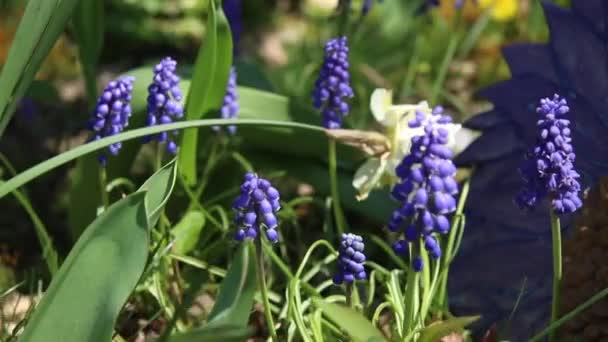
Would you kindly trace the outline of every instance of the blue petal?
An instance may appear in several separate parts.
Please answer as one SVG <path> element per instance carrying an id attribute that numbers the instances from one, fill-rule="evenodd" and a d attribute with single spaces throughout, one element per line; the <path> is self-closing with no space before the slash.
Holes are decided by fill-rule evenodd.
<path id="1" fill-rule="evenodd" d="M 483 130 L 509 121 L 507 116 L 502 113 L 492 110 L 487 112 L 481 113 L 474 116 L 463 124 L 465 127 L 476 130 Z"/>
<path id="2" fill-rule="evenodd" d="M 456 157 L 455 162 L 459 165 L 468 165 L 500 158 L 522 148 L 521 139 L 515 132 L 514 126 L 508 123 L 503 125 L 499 125 L 487 130 L 478 138 L 464 151 Z"/>
<path id="3" fill-rule="evenodd" d="M 608 31 L 608 4 L 603 0 L 579 0 L 571 2 L 573 11 L 584 19 L 598 35 L 603 36 L 605 41 Z"/>
<path id="4" fill-rule="evenodd" d="M 513 77 L 517 77 L 532 74 L 556 83 L 558 82 L 558 78 L 552 58 L 550 49 L 545 44 L 525 43 L 517 43 L 502 48 L 503 55 L 506 60 Z"/>
<path id="5" fill-rule="evenodd" d="M 558 61 L 559 74 L 563 76 L 562 87 L 567 82 L 568 88 L 572 89 L 591 102 L 596 110 L 608 107 L 608 66 L 607 62 L 608 58 L 607 48 L 603 41 L 582 22 L 581 18 L 562 8 L 547 3 L 544 7 L 547 20 L 551 32 L 550 44 Z"/>

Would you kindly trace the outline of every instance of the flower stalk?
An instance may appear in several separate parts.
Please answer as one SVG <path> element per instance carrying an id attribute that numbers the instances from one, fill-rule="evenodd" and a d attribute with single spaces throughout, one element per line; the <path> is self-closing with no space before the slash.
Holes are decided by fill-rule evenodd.
<path id="1" fill-rule="evenodd" d="M 563 273 L 562 270 L 562 258 L 561 235 L 561 227 L 559 218 L 555 213 L 553 209 L 549 207 L 549 212 L 551 221 L 552 239 L 553 267 L 553 289 L 551 311 L 551 318 L 550 323 L 552 324 L 558 320 L 560 307 L 560 292 Z M 556 330 L 553 330 L 549 335 L 549 341 L 556 341 Z"/>
<path id="2" fill-rule="evenodd" d="M 273 342 L 278 342 L 279 340 L 276 332 L 271 310 L 269 301 L 268 290 L 266 285 L 264 265 L 263 256 L 263 251 L 261 237 L 249 242 L 254 244 L 257 272 L 257 278 L 259 290 L 262 298 L 262 303 L 264 311 L 265 320 L 267 324 L 268 330 Z"/>

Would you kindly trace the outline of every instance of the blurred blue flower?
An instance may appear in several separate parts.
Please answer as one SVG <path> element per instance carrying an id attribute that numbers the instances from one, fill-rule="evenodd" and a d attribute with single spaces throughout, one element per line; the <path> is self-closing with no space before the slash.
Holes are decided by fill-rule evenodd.
<path id="1" fill-rule="evenodd" d="M 243 30 L 243 11 L 242 0 L 223 0 L 223 8 L 231 29 L 233 44 L 233 51 L 236 56 L 239 51 L 238 45 L 239 45 L 241 37 Z"/>
<path id="2" fill-rule="evenodd" d="M 494 108 L 469 120 L 464 126 L 483 131 L 483 135 L 456 159 L 458 165 L 476 165 L 466 209 L 467 223 L 465 237 L 451 270 L 450 287 L 451 307 L 456 314 L 463 315 L 472 313 L 481 314 L 485 325 L 509 318 L 525 281 L 526 287 L 510 325 L 514 340 L 524 340 L 547 324 L 551 297 L 551 245 L 550 223 L 546 212 L 549 200 L 542 201 L 534 211 L 520 211 L 512 201 L 521 185 L 521 180 L 516 170 L 522 162 L 527 146 L 532 146 L 537 136 L 537 117 L 535 110 L 539 98 L 556 93 L 563 95 L 571 111 L 569 118 L 573 125 L 571 132 L 573 149 L 577 151 L 575 167 L 580 174 L 583 187 L 594 184 L 599 176 L 608 174 L 608 159 L 600 157 L 608 155 L 608 61 L 608 4 L 601 0 L 572 1 L 572 9 L 568 10 L 547 2 L 543 6 L 550 32 L 549 43 L 521 43 L 508 46 L 502 50 L 512 74 L 512 79 L 493 85 L 481 91 L 480 95 L 494 103 Z M 569 216 L 562 217 L 562 229 L 568 229 Z"/>
<path id="3" fill-rule="evenodd" d="M 573 167 L 575 156 L 571 143 L 570 133 L 571 135 L 570 121 L 565 117 L 569 110 L 566 100 L 561 98 L 556 94 L 552 99 L 548 98 L 542 99 L 537 111 L 540 115 L 537 125 L 538 129 L 538 136 L 536 144 L 526 155 L 526 159 L 520 170 L 525 182 L 524 189 L 517 195 L 516 200 L 521 207 L 532 208 L 541 200 L 548 195 L 551 200 L 553 209 L 556 213 L 572 213 L 582 206 L 582 202 L 579 197 L 580 186 L 578 182 L 579 175 Z"/>
<path id="4" fill-rule="evenodd" d="M 363 16 L 367 15 L 372 8 L 373 4 L 375 0 L 364 0 L 362 5 L 361 12 Z M 378 0 L 378 2 L 382 3 L 384 1 L 382 0 Z"/>
<path id="5" fill-rule="evenodd" d="M 328 40 L 325 46 L 325 55 L 323 64 L 313 92 L 313 104 L 316 109 L 322 110 L 324 127 L 331 129 L 336 129 L 342 127 L 343 117 L 347 115 L 349 111 L 349 106 L 345 99 L 355 96 L 350 85 L 349 62 L 349 50 L 346 37 L 341 37 Z"/>
<path id="6" fill-rule="evenodd" d="M 235 67 L 231 67 L 226 91 L 221 109 L 221 118 L 226 119 L 236 119 L 239 113 L 240 108 L 238 100 L 237 85 L 237 73 Z M 227 132 L 230 134 L 234 134 L 236 132 L 237 126 L 231 125 L 226 127 Z M 212 126 L 213 130 L 217 132 L 221 130 L 221 126 Z"/>
<path id="7" fill-rule="evenodd" d="M 280 208 L 279 193 L 277 189 L 273 187 L 269 181 L 263 178 L 259 178 L 255 173 L 246 173 L 244 183 L 240 186 L 241 192 L 233 203 L 233 207 L 237 212 L 234 222 L 237 224 L 237 231 L 234 240 L 241 241 L 246 238 L 255 239 L 259 233 L 260 227 L 265 227 L 268 240 L 274 243 L 278 241 L 278 233 L 276 229 L 278 225 L 278 220 L 275 214 Z"/>
<path id="8" fill-rule="evenodd" d="M 179 86 L 180 79 L 176 74 L 176 70 L 177 62 L 170 57 L 166 57 L 158 64 L 154 67 L 154 75 L 152 84 L 148 87 L 147 110 L 148 115 L 146 124 L 149 126 L 172 123 L 176 119 L 182 118 L 184 113 L 183 108 L 180 102 L 183 96 Z M 165 143 L 169 153 L 174 154 L 177 152 L 177 145 L 172 136 L 167 132 L 163 132 L 152 136 L 145 137 L 143 141 L 148 142 L 154 140 Z M 178 133 L 173 131 L 171 135 L 175 135 Z"/>
<path id="9" fill-rule="evenodd" d="M 335 284 L 351 283 L 355 280 L 362 280 L 367 277 L 364 266 L 364 262 L 366 259 L 364 252 L 364 245 L 362 237 L 355 234 L 349 233 L 347 234 L 342 234 L 341 243 L 340 243 L 337 267 L 333 280 Z"/>
<path id="10" fill-rule="evenodd" d="M 451 117 L 443 114 L 443 108 L 438 106 L 430 113 L 426 114 L 419 110 L 415 112 L 415 118 L 409 122 L 410 128 L 420 128 L 424 131 L 413 137 L 410 152 L 396 168 L 396 174 L 402 180 L 392 189 L 392 196 L 397 200 L 402 202 L 401 207 L 395 210 L 387 226 L 391 232 L 403 232 L 405 238 L 396 242 L 392 247 L 397 254 L 405 255 L 409 249 L 407 244 L 416 244 L 422 239 L 425 248 L 433 259 L 438 259 L 441 255 L 441 249 L 434 233 L 445 234 L 449 232 L 450 224 L 447 215 L 456 211 L 456 201 L 454 197 L 458 192 L 458 185 L 454 178 L 456 169 L 452 161 L 452 152 L 447 146 L 449 138 L 449 131 L 448 126 L 451 122 Z M 415 271 L 420 271 L 423 267 L 422 260 L 419 255 L 415 255 L 411 265 Z"/>
<path id="11" fill-rule="evenodd" d="M 94 134 L 90 140 L 93 141 L 120 133 L 128 126 L 129 117 L 131 116 L 131 105 L 134 77 L 128 76 L 124 76 L 108 83 L 104 89 L 102 94 L 98 99 L 92 117 L 89 122 L 89 128 Z M 122 145 L 120 141 L 109 146 L 108 149 L 112 155 L 117 155 Z M 100 152 L 98 156 L 101 165 L 104 167 L 107 159 L 105 152 Z"/>

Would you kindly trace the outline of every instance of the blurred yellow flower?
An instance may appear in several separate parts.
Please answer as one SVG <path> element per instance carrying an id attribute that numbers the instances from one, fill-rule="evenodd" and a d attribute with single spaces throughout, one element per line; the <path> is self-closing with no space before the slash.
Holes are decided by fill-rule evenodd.
<path id="1" fill-rule="evenodd" d="M 479 4 L 480 8 L 485 9 L 491 9 L 491 14 L 493 19 L 497 21 L 502 21 L 502 22 L 511 20 L 515 18 L 517 14 L 518 8 L 518 0 L 479 0 Z"/>

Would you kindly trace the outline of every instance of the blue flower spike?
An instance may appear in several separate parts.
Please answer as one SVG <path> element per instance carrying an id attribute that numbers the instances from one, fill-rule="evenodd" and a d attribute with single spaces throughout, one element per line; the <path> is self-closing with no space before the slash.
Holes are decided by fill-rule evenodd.
<path id="1" fill-rule="evenodd" d="M 403 204 L 394 211 L 387 225 L 390 231 L 403 234 L 404 238 L 392 245 L 394 250 L 398 255 L 407 256 L 411 248 L 410 244 L 415 244 L 422 240 L 425 249 L 433 259 L 441 258 L 441 248 L 434 234 L 447 234 L 451 228 L 447 216 L 456 210 L 456 196 L 458 192 L 458 186 L 455 180 L 456 168 L 452 161 L 452 152 L 446 145 L 449 139 L 449 132 L 446 126 L 451 123 L 451 117 L 444 115 L 442 107 L 437 106 L 429 115 L 417 110 L 414 118 L 409 123 L 410 128 L 423 128 L 422 135 L 413 136 L 410 152 L 396 168 L 396 173 L 401 181 L 393 187 L 392 196 Z M 412 267 L 417 272 L 423 269 L 422 257 L 413 254 Z"/>
<path id="2" fill-rule="evenodd" d="M 180 79 L 176 72 L 177 62 L 170 57 L 165 57 L 154 68 L 154 73 L 153 80 L 148 88 L 147 109 L 147 126 L 152 126 L 171 123 L 175 120 L 183 117 L 184 111 L 181 102 L 183 95 L 179 86 Z M 162 143 L 166 143 L 167 151 L 172 154 L 176 154 L 177 150 L 177 144 L 173 137 L 179 133 L 176 131 L 170 133 L 164 132 L 151 136 L 144 137 L 144 142 L 149 142 L 155 140 Z"/>
<path id="3" fill-rule="evenodd" d="M 569 108 L 565 99 L 556 94 L 551 98 L 542 98 L 536 112 L 541 116 L 537 122 L 538 134 L 536 144 L 526 155 L 526 159 L 520 169 L 525 185 L 523 189 L 516 198 L 516 202 L 523 208 L 532 208 L 542 199 L 548 196 L 551 200 L 553 210 L 557 213 L 572 213 L 583 205 L 579 195 L 581 187 L 578 181 L 580 176 L 574 168 L 575 155 L 572 144 L 570 122 L 567 118 Z"/>
<path id="4" fill-rule="evenodd" d="M 89 129 L 94 133 L 91 139 L 93 141 L 120 133 L 128 126 L 130 116 L 132 112 L 130 103 L 132 98 L 133 84 L 135 78 L 130 76 L 124 76 L 108 83 L 104 89 L 102 95 L 98 98 L 96 106 L 92 116 L 89 122 Z M 108 149 L 111 155 L 117 155 L 122 146 L 120 141 L 109 146 Z M 101 165 L 105 166 L 107 159 L 107 155 L 101 152 L 98 156 Z"/>
<path id="5" fill-rule="evenodd" d="M 361 280 L 366 279 L 367 275 L 364 267 L 364 263 L 366 259 L 364 252 L 365 245 L 361 236 L 350 233 L 346 234 L 342 234 L 341 243 L 339 249 L 339 253 L 337 267 L 333 280 L 334 284 L 351 283 L 357 280 Z"/>
<path id="6" fill-rule="evenodd" d="M 233 201 L 233 208 L 237 213 L 234 221 L 237 227 L 237 231 L 235 235 L 235 240 L 240 242 L 246 238 L 253 239 L 257 238 L 262 227 L 265 228 L 266 237 L 273 243 L 278 242 L 279 236 L 277 231 L 278 221 L 276 213 L 280 208 L 280 196 L 278 191 L 268 180 L 259 177 L 253 173 L 246 173 L 244 181 L 240 188 L 241 192 L 239 196 Z"/>
<path id="7" fill-rule="evenodd" d="M 230 70 L 226 91 L 221 109 L 221 119 L 236 119 L 238 116 L 240 110 L 240 106 L 238 101 L 237 84 L 237 73 L 234 65 Z M 236 133 L 237 126 L 231 125 L 226 127 L 227 132 L 232 135 Z M 212 129 L 217 132 L 221 131 L 221 126 L 213 126 Z"/>
<path id="8" fill-rule="evenodd" d="M 322 111 L 323 119 L 323 127 L 330 129 L 337 129 L 341 127 L 343 122 L 343 118 L 349 113 L 349 106 L 346 99 L 354 97 L 354 93 L 350 85 L 349 60 L 349 50 L 346 36 L 329 40 L 325 46 L 325 55 L 323 64 L 313 92 L 313 106 L 317 109 Z"/>

